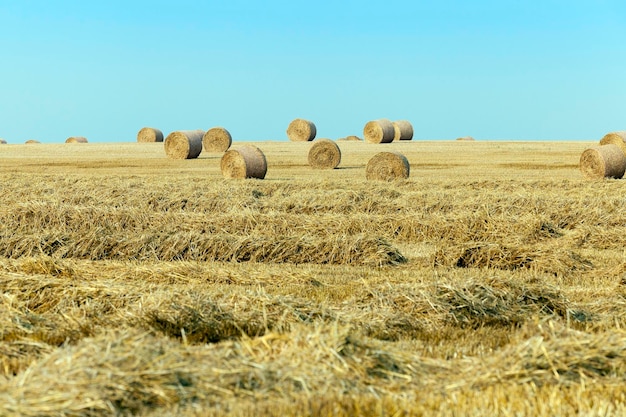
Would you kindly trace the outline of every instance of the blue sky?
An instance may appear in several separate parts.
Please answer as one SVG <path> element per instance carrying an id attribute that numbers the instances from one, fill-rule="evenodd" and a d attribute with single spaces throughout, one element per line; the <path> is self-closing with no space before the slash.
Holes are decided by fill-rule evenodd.
<path id="1" fill-rule="evenodd" d="M 293 118 L 307 118 L 316 124 L 319 137 L 337 138 L 354 134 L 361 136 L 366 121 L 382 118 L 411 120 L 417 140 L 453 139 L 470 134 L 479 140 L 598 140 L 609 131 L 626 129 L 626 4 L 623 0 L 571 1 L 552 0 L 532 1 L 515 0 L 365 1 L 203 1 L 78 1 L 0 0 L 0 136 L 12 144 L 34 139 L 47 143 L 64 142 L 68 136 L 86 136 L 90 142 L 136 141 L 136 132 L 145 125 L 159 128 L 166 134 L 174 130 L 223 126 L 241 141 L 287 140 L 285 130 Z"/>

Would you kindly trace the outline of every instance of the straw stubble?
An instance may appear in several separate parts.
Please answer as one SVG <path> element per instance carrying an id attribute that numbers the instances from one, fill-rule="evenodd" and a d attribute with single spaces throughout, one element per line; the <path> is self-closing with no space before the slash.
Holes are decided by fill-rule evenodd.
<path id="1" fill-rule="evenodd" d="M 154 128 L 149 127 L 145 127 L 140 129 L 137 135 L 137 142 L 143 143 L 164 142 L 164 136 L 161 130 Z"/>
<path id="2" fill-rule="evenodd" d="M 405 179 L 409 178 L 410 172 L 410 165 L 406 157 L 402 154 L 398 152 L 393 151 L 391 152 L 380 152 L 373 156 L 368 162 L 366 166 L 366 180 L 372 180 L 391 181 L 401 179 Z"/>
<path id="3" fill-rule="evenodd" d="M 168 135 L 164 142 L 164 147 L 167 157 L 171 159 L 193 159 L 198 157 L 202 150 L 202 139 L 205 132 L 199 129 L 197 130 L 190 130 L 174 131 Z"/>
<path id="4" fill-rule="evenodd" d="M 341 160 L 341 152 L 339 146 L 333 141 L 329 139 L 319 139 L 314 142 L 309 151 L 308 156 L 308 162 L 311 167 L 315 169 L 335 169 L 339 164 Z"/>
<path id="5" fill-rule="evenodd" d="M 580 157 L 580 169 L 584 177 L 591 179 L 613 178 L 618 179 L 622 178 L 626 170 L 626 158 L 620 147 L 614 144 L 607 144 L 605 145 L 595 146 L 585 150 Z"/>
<path id="6" fill-rule="evenodd" d="M 363 130 L 363 136 L 365 141 L 369 143 L 389 143 L 393 141 L 395 136 L 395 131 L 393 123 L 387 119 L 380 119 L 367 122 Z"/>
<path id="7" fill-rule="evenodd" d="M 232 144 L 232 137 L 228 130 L 222 127 L 215 127 L 208 130 L 204 135 L 202 140 L 204 149 L 207 152 L 213 152 L 218 153 L 225 152 L 229 149 Z"/>
<path id="8" fill-rule="evenodd" d="M 267 171 L 267 162 L 264 153 L 258 147 L 251 145 L 244 145 L 234 149 L 228 150 L 222 157 L 220 165 L 222 174 L 225 178 L 234 179 L 242 179 L 249 178 L 264 179 Z"/>

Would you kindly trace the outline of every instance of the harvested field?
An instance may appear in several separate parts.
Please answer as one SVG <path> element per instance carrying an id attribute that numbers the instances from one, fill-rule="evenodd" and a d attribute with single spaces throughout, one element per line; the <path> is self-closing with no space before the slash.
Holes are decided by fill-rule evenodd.
<path id="1" fill-rule="evenodd" d="M 202 153 L 193 161 L 165 157 L 162 143 L 110 143 L 76 147 L 59 144 L 15 145 L 0 147 L 0 187 L 4 203 L 0 208 L 0 415 L 41 416 L 84 416 L 134 415 L 150 416 L 247 415 L 297 416 L 462 415 L 621 415 L 626 413 L 626 264 L 625 179 L 587 180 L 579 170 L 579 157 L 593 142 L 474 142 L 469 147 L 457 142 L 401 141 L 382 144 L 342 141 L 340 169 L 308 170 L 308 142 L 256 142 L 266 156 L 267 174 L 263 180 L 232 181 L 222 176 L 220 155 Z M 396 182 L 368 181 L 364 175 L 368 161 L 381 151 L 402 153 L 411 163 L 411 178 Z"/>

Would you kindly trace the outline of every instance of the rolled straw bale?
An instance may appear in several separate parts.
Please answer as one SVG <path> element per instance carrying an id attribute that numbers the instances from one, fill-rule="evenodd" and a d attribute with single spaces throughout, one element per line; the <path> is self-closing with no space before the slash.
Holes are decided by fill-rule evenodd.
<path id="1" fill-rule="evenodd" d="M 171 132 L 166 138 L 164 142 L 164 146 L 167 157 L 173 159 L 194 159 L 198 157 L 202 150 L 202 139 L 205 132 L 199 129 L 197 130 L 184 130 Z"/>
<path id="2" fill-rule="evenodd" d="M 164 136 L 161 130 L 155 128 L 147 127 L 142 127 L 137 134 L 137 142 L 143 143 L 164 142 Z"/>
<path id="3" fill-rule="evenodd" d="M 406 157 L 398 152 L 393 151 L 389 152 L 380 152 L 373 156 L 368 162 L 366 166 L 366 180 L 375 180 L 390 181 L 398 179 L 404 179 L 409 178 L 410 170 L 410 165 Z"/>
<path id="4" fill-rule="evenodd" d="M 406 120 L 400 120 L 392 122 L 394 129 L 394 141 L 403 140 L 412 140 L 414 131 L 412 126 L 410 122 Z"/>
<path id="5" fill-rule="evenodd" d="M 584 177 L 590 179 L 613 178 L 619 179 L 623 177 L 626 170 L 626 157 L 618 145 L 612 144 L 606 144 L 592 147 L 584 151 L 580 158 L 580 169 Z"/>
<path id="6" fill-rule="evenodd" d="M 39 144 L 42 143 L 38 141 L 33 139 L 30 139 L 26 141 L 25 144 Z"/>
<path id="7" fill-rule="evenodd" d="M 213 127 L 207 131 L 204 135 L 202 140 L 203 144 L 204 150 L 208 152 L 225 152 L 229 149 L 232 144 L 232 137 L 230 133 L 225 128 L 221 127 Z"/>
<path id="8" fill-rule="evenodd" d="M 221 159 L 220 167 L 222 174 L 225 178 L 233 178 L 237 179 L 252 178 L 263 179 L 267 171 L 267 162 L 264 153 L 258 147 L 251 145 L 245 145 L 232 149 L 225 152 Z"/>
<path id="9" fill-rule="evenodd" d="M 289 125 L 286 132 L 288 137 L 291 141 L 311 141 L 315 138 L 316 134 L 316 127 L 314 123 L 310 121 L 302 119 L 294 119 Z"/>
<path id="10" fill-rule="evenodd" d="M 88 141 L 85 137 L 77 136 L 75 137 L 70 137 L 66 139 L 65 143 L 88 143 Z"/>
<path id="11" fill-rule="evenodd" d="M 314 141 L 308 153 L 308 162 L 311 167 L 315 169 L 335 169 L 339 164 L 341 160 L 341 152 L 339 146 L 333 141 L 329 139 L 319 139 Z"/>
<path id="12" fill-rule="evenodd" d="M 613 144 L 618 146 L 626 156 L 626 131 L 617 131 L 615 132 L 611 132 L 607 134 L 600 140 L 599 144 L 602 145 Z"/>
<path id="13" fill-rule="evenodd" d="M 455 140 L 459 141 L 474 141 L 475 139 L 471 136 L 463 136 L 465 137 L 460 137 Z"/>
<path id="14" fill-rule="evenodd" d="M 0 137 L 0 144 L 7 144 L 7 141 L 5 139 L 1 139 Z"/>
<path id="15" fill-rule="evenodd" d="M 389 143 L 393 141 L 395 136 L 395 130 L 393 124 L 390 120 L 386 119 L 377 119 L 379 120 L 368 121 L 364 127 L 363 134 L 364 140 L 369 143 Z"/>

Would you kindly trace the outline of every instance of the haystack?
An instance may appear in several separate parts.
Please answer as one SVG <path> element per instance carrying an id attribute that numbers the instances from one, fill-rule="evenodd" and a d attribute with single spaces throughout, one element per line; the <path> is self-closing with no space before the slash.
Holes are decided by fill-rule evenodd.
<path id="1" fill-rule="evenodd" d="M 70 137 L 66 139 L 65 143 L 88 143 L 88 140 L 84 137 L 80 136 L 76 136 L 74 137 Z"/>
<path id="2" fill-rule="evenodd" d="M 455 140 L 459 141 L 475 141 L 475 139 L 471 136 L 463 136 L 465 137 L 460 137 Z"/>
<path id="3" fill-rule="evenodd" d="M 613 144 L 618 146 L 626 156 L 626 131 L 617 131 L 615 132 L 611 132 L 607 134 L 600 140 L 599 144 L 604 145 Z"/>
<path id="4" fill-rule="evenodd" d="M 33 139 L 30 139 L 26 141 L 25 144 L 39 144 L 42 143 L 38 141 Z"/>
<path id="5" fill-rule="evenodd" d="M 316 134 L 316 127 L 314 123 L 310 121 L 302 119 L 294 119 L 289 125 L 286 132 L 288 137 L 291 141 L 311 141 L 315 138 Z"/>
<path id="6" fill-rule="evenodd" d="M 405 179 L 409 178 L 410 170 L 410 164 L 405 156 L 398 152 L 393 151 L 391 152 L 381 152 L 376 154 L 369 160 L 366 166 L 366 180 L 375 180 L 390 181 L 400 179 Z"/>
<path id="7" fill-rule="evenodd" d="M 364 140 L 369 143 L 389 143 L 393 141 L 395 136 L 395 131 L 393 123 L 387 119 L 380 119 L 376 120 L 367 122 L 364 127 L 363 134 Z"/>
<path id="8" fill-rule="evenodd" d="M 584 151 L 580 158 L 580 169 L 582 173 L 586 178 L 591 179 L 614 178 L 618 179 L 623 177 L 626 170 L 626 157 L 619 146 L 614 144 L 606 144 L 592 147 Z"/>
<path id="9" fill-rule="evenodd" d="M 141 128 L 137 134 L 137 142 L 144 143 L 164 142 L 164 136 L 161 130 L 155 128 L 149 127 Z"/>
<path id="10" fill-rule="evenodd" d="M 0 144 L 7 144 L 7 141 L 3 139 L 0 139 Z"/>
<path id="11" fill-rule="evenodd" d="M 193 159 L 198 157 L 202 150 L 202 139 L 205 132 L 199 129 L 197 130 L 192 130 L 174 131 L 167 136 L 164 142 L 164 146 L 167 157 L 173 159 Z"/>
<path id="12" fill-rule="evenodd" d="M 203 137 L 203 147 L 206 152 L 218 152 L 220 153 L 225 152 L 229 149 L 232 144 L 232 137 L 230 133 L 225 128 L 221 127 L 213 127 L 206 132 Z"/>
<path id="13" fill-rule="evenodd" d="M 311 167 L 315 169 L 335 169 L 339 164 L 341 160 L 341 152 L 338 145 L 333 141 L 329 139 L 319 139 L 314 142 L 309 151 L 308 156 L 308 162 Z"/>
<path id="14" fill-rule="evenodd" d="M 406 120 L 400 120 L 392 122 L 394 129 L 394 141 L 403 140 L 412 140 L 414 132 L 412 126 L 410 122 Z"/>
<path id="15" fill-rule="evenodd" d="M 233 178 L 237 179 L 252 178 L 263 179 L 267 171 L 267 162 L 264 154 L 258 147 L 251 145 L 244 145 L 234 149 L 228 150 L 222 157 L 220 165 L 222 174 L 225 178 Z"/>

